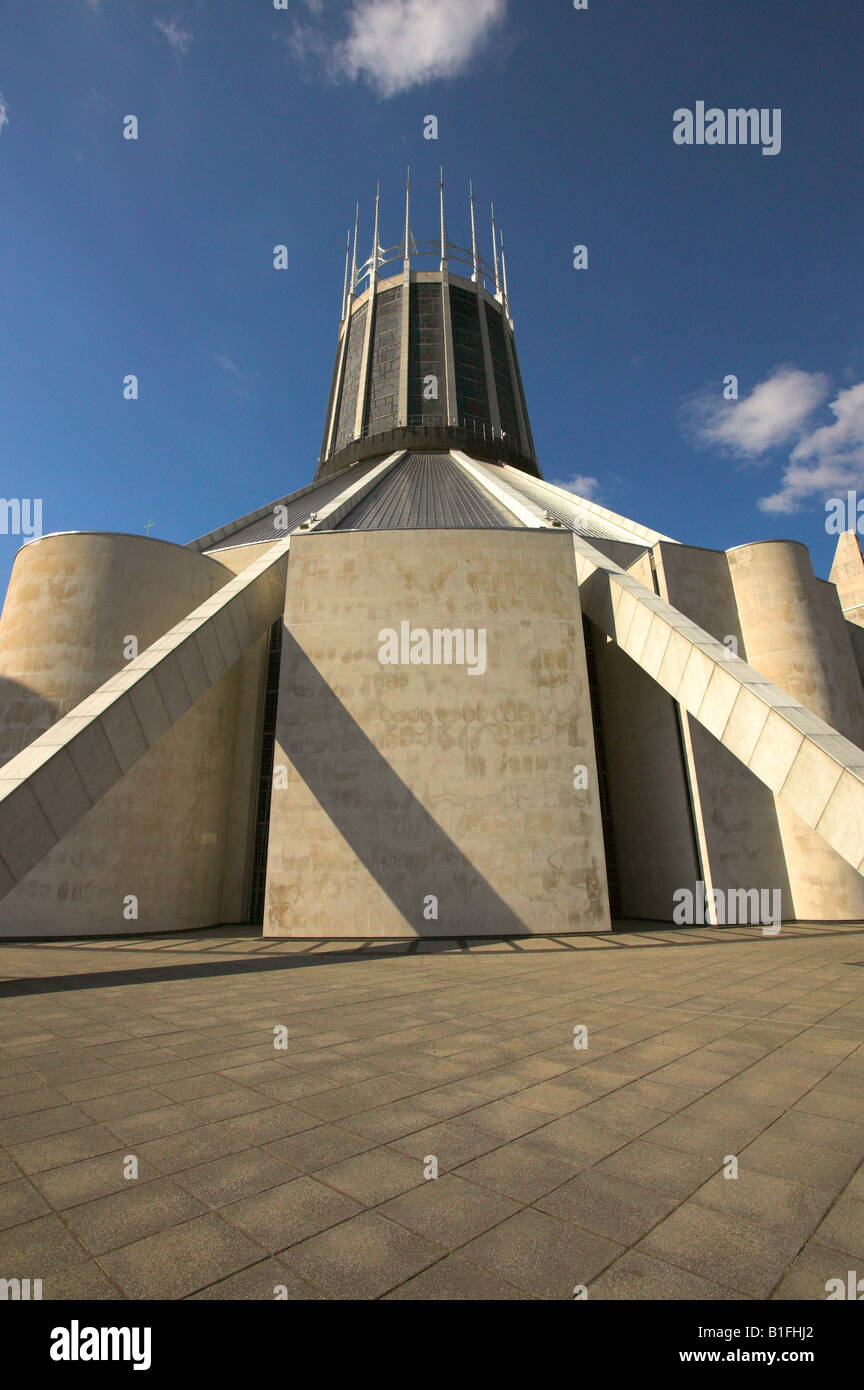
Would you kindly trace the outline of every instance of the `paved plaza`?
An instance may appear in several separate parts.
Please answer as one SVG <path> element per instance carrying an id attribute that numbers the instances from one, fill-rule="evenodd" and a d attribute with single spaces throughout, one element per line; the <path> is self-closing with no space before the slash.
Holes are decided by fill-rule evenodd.
<path id="1" fill-rule="evenodd" d="M 44 1299 L 571 1299 L 581 1285 L 592 1299 L 825 1299 L 825 1283 L 864 1266 L 864 927 L 796 925 L 770 939 L 757 928 L 628 931 L 609 936 L 406 943 L 263 940 L 250 929 L 220 929 L 172 938 L 0 945 L 0 1278 L 42 1278 Z M 738 1179 L 723 1177 L 730 1155 L 738 1158 Z"/>

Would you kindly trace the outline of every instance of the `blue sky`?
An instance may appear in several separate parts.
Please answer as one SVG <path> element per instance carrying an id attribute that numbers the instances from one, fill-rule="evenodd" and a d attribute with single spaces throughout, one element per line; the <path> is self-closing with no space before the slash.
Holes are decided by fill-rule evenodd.
<path id="1" fill-rule="evenodd" d="M 845 0 L 591 0 L 580 12 L 567 0 L 291 0 L 280 10 L 269 0 L 6 0 L 0 21 L 0 286 L 5 330 L 0 382 L 2 496 L 43 499 L 43 530 L 93 529 L 151 533 L 182 543 L 311 480 L 320 446 L 340 305 L 346 230 L 360 199 L 362 255 L 369 253 L 375 179 L 382 180 L 382 242 L 399 240 L 406 164 L 413 166 L 415 235 L 435 236 L 438 165 L 445 165 L 450 236 L 465 244 L 469 176 L 483 214 L 492 198 L 506 239 L 512 308 L 535 441 L 546 478 L 582 484 L 598 501 L 690 543 L 719 548 L 780 535 L 808 543 L 817 573 L 827 574 L 835 541 L 825 533 L 825 499 L 864 485 L 864 335 L 862 331 L 862 7 Z M 697 104 L 782 111 L 782 149 L 772 157 L 752 145 L 676 145 L 672 114 Z M 5 585 L 19 538 L 0 535 L 0 585 Z M 123 377 L 138 375 L 139 400 L 123 400 Z M 289 270 L 273 270 L 275 244 L 289 247 Z M 123 117 L 138 116 L 139 140 L 123 140 Z M 723 380 L 737 375 L 740 399 L 723 401 Z M 588 270 L 573 269 L 573 246 L 588 246 Z M 425 115 L 438 116 L 439 140 L 423 139 Z"/>

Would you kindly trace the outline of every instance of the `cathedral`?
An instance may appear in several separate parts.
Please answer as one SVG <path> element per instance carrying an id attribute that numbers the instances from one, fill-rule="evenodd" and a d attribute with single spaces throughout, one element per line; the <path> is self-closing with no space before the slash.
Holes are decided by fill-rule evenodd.
<path id="1" fill-rule="evenodd" d="M 364 939 L 575 934 L 686 920 L 718 925 L 745 920 L 773 932 L 783 922 L 864 920 L 864 562 L 855 532 L 841 535 L 830 582 L 816 578 L 804 544 L 776 539 L 717 551 L 686 544 L 546 481 L 536 454 L 516 346 L 504 246 L 492 212 L 491 259 L 481 254 L 472 192 L 469 246 L 449 239 L 442 180 L 439 225 L 431 241 L 415 241 L 408 185 L 396 245 L 384 245 L 377 197 L 370 255 L 358 261 L 358 219 L 346 249 L 339 329 L 319 460 L 306 485 L 181 546 L 144 535 L 73 531 L 33 538 L 18 551 L 0 620 L 0 934 L 6 937 L 83 937 L 258 923 L 265 936 Z"/>

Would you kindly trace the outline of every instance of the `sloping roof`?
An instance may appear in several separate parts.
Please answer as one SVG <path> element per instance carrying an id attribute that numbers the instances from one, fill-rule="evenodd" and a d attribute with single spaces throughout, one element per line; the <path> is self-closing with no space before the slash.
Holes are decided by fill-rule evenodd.
<path id="1" fill-rule="evenodd" d="M 381 461 L 380 457 L 343 470 L 326 479 L 274 500 L 273 502 L 187 544 L 187 548 L 203 551 L 208 551 L 269 541 L 274 543 L 283 538 L 312 512 L 333 499 L 372 470 Z M 280 526 L 276 527 L 275 507 L 285 507 L 285 512 L 279 514 Z"/>
<path id="2" fill-rule="evenodd" d="M 669 541 L 673 539 L 554 484 L 532 477 L 521 470 L 505 464 L 495 465 L 472 459 L 472 463 L 491 477 L 500 479 L 515 492 L 548 512 L 549 516 L 577 534 L 590 538 L 626 542 L 642 545 L 652 545 L 661 540 Z"/>
<path id="3" fill-rule="evenodd" d="M 417 452 L 407 454 L 333 529 L 341 530 L 432 529 L 436 528 L 521 529 L 521 524 L 516 517 L 487 493 L 446 453 Z"/>
<path id="4" fill-rule="evenodd" d="M 349 530 L 462 528 L 479 529 L 520 529 L 523 523 L 507 506 L 486 490 L 476 475 L 484 475 L 547 513 L 550 519 L 588 539 L 626 542 L 646 546 L 668 537 L 557 486 L 535 478 L 514 467 L 480 461 L 463 454 L 465 466 L 448 453 L 436 451 L 406 452 L 334 526 L 321 525 L 321 529 Z M 279 541 L 312 514 L 368 475 L 383 460 L 375 459 L 351 467 L 282 498 L 188 544 L 188 548 L 208 552 L 244 545 Z"/>

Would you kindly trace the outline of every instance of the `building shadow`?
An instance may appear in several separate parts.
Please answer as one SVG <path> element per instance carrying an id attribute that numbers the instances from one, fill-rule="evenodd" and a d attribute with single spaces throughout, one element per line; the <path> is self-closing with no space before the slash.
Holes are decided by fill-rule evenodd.
<path id="1" fill-rule="evenodd" d="M 404 919 L 421 935 L 460 934 L 526 935 L 526 925 L 436 821 L 361 728 L 286 627 L 284 628 L 277 742 L 303 782 L 359 860 Z M 270 860 L 268 902 L 290 920 L 295 905 L 291 896 L 298 871 L 288 867 L 285 886 L 280 886 L 278 860 Z M 424 907 L 434 897 L 438 917 L 424 918 Z M 271 807 L 271 852 L 273 840 L 273 814 L 280 792 L 274 789 Z M 311 925 L 312 905 L 300 925 Z M 304 865 L 301 874 L 314 874 L 314 867 Z M 290 837 L 285 852 L 291 857 Z M 298 859 L 307 852 L 298 847 Z"/>
<path id="2" fill-rule="evenodd" d="M 0 675 L 0 765 L 4 764 L 26 748 L 51 727 L 61 716 L 57 706 L 14 679 Z"/>
<path id="3" fill-rule="evenodd" d="M 737 947 L 770 949 L 773 942 L 793 937 L 824 938 L 838 936 L 860 936 L 860 929 L 809 928 L 803 924 L 785 928 L 780 938 L 762 937 L 760 929 L 730 929 L 728 939 L 723 939 L 716 929 L 671 930 L 661 938 L 656 925 L 653 932 L 629 932 L 631 936 L 644 935 L 644 942 L 625 941 L 605 933 L 581 934 L 578 947 L 571 938 L 550 936 L 529 938 L 546 943 L 542 953 L 529 950 L 524 935 L 521 940 L 495 936 L 471 938 L 437 938 L 337 944 L 323 948 L 317 940 L 305 948 L 286 950 L 287 942 L 269 938 L 273 948 L 285 950 L 285 954 L 226 960 L 193 961 L 44 976 L 18 977 L 0 981 L 0 999 L 30 997 L 46 994 L 263 974 L 338 964 L 361 964 L 397 958 L 412 958 L 421 965 L 426 956 L 438 960 L 447 953 L 459 961 L 471 956 L 472 943 L 483 949 L 482 959 L 490 955 L 536 960 L 561 954 L 608 952 L 611 945 L 624 954 L 639 950 L 730 949 Z M 27 949 L 46 943 L 19 942 Z M 845 961 L 845 965 L 864 965 L 864 961 Z M 118 938 L 127 950 L 130 939 Z M 105 949 L 110 951 L 113 940 L 105 940 Z M 70 941 L 65 944 L 72 949 L 77 942 Z"/>

